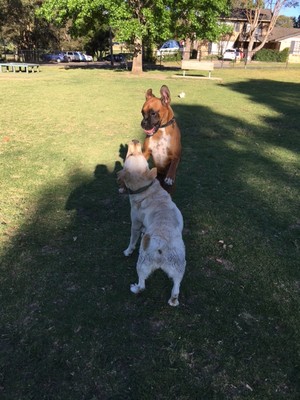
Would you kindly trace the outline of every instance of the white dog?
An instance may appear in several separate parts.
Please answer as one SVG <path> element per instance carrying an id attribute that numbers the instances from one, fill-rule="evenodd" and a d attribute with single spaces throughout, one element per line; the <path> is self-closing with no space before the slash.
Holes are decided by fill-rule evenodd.
<path id="1" fill-rule="evenodd" d="M 150 170 L 147 162 L 142 153 L 141 144 L 135 140 L 128 145 L 128 150 L 123 169 L 118 174 L 119 179 L 124 182 L 129 194 L 131 206 L 131 236 L 129 246 L 124 252 L 124 256 L 129 256 L 134 250 L 138 240 L 142 233 L 139 255 L 137 264 L 138 284 L 131 284 L 131 291 L 136 294 L 145 289 L 145 281 L 153 271 L 160 268 L 173 280 L 173 286 L 170 298 L 168 302 L 171 306 L 177 306 L 179 303 L 178 298 L 180 289 L 180 285 L 185 271 L 185 247 L 182 239 L 183 219 L 181 213 L 172 200 L 169 194 L 160 186 L 159 181 L 156 179 L 157 171 L 156 167 Z"/>

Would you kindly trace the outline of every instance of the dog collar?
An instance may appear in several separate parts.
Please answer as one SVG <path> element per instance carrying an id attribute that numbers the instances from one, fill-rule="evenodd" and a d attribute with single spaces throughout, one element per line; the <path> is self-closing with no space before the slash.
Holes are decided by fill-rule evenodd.
<path id="1" fill-rule="evenodd" d="M 132 195 L 141 193 L 147 190 L 154 182 L 154 179 L 150 184 L 142 187 L 136 190 L 132 190 L 126 187 L 126 188 L 128 192 L 128 193 Z"/>
<path id="2" fill-rule="evenodd" d="M 165 124 L 160 126 L 160 128 L 164 128 L 171 125 L 175 122 L 175 117 L 172 118 L 172 119 Z"/>
<path id="3" fill-rule="evenodd" d="M 175 117 L 174 117 L 165 124 L 159 126 L 159 127 L 154 133 L 150 134 L 146 134 L 147 138 L 148 137 L 154 136 L 156 132 L 158 132 L 159 129 L 167 127 L 171 125 L 175 122 Z"/>

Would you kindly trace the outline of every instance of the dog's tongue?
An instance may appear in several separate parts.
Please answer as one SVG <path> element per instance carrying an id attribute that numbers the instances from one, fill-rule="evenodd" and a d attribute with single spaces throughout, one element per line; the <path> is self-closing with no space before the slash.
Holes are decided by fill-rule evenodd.
<path id="1" fill-rule="evenodd" d="M 148 135 L 152 135 L 155 131 L 155 127 L 154 127 L 150 130 L 144 130 L 144 132 Z"/>

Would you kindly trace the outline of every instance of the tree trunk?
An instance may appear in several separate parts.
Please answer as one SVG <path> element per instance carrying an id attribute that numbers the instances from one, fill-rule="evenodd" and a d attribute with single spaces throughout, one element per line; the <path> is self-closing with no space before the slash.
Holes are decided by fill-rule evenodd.
<path id="1" fill-rule="evenodd" d="M 132 74 L 141 74 L 143 71 L 142 49 L 142 40 L 138 38 L 136 38 L 134 44 L 134 51 L 132 69 Z"/>
<path id="2" fill-rule="evenodd" d="M 267 40 L 275 25 L 280 13 L 281 8 L 285 5 L 293 6 L 294 0 L 289 1 L 285 0 L 278 0 L 272 1 L 268 0 L 264 6 L 267 8 L 266 5 L 267 3 L 270 7 L 271 17 L 267 31 L 262 40 L 259 46 L 258 46 L 253 49 L 257 27 L 259 26 L 260 20 L 260 15 L 262 11 L 262 3 L 257 1 L 257 7 L 246 9 L 246 15 L 248 22 L 250 25 L 250 32 L 248 49 L 247 54 L 246 62 L 250 62 L 254 54 L 264 47 Z"/>
<path id="3" fill-rule="evenodd" d="M 247 62 L 251 62 L 253 54 L 254 38 L 254 32 L 253 32 L 250 37 L 250 38 L 249 42 L 246 56 L 246 60 Z"/>
<path id="4" fill-rule="evenodd" d="M 188 60 L 190 59 L 191 43 L 191 39 L 189 38 L 188 37 L 185 41 L 183 55 L 183 60 Z"/>

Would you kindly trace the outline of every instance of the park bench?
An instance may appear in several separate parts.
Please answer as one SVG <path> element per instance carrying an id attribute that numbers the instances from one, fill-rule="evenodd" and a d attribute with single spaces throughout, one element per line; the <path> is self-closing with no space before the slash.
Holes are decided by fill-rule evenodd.
<path id="1" fill-rule="evenodd" d="M 39 64 L 27 63 L 16 63 L 13 62 L 9 63 L 0 63 L 0 73 L 7 72 L 15 72 L 13 73 L 20 72 L 27 72 L 25 73 L 34 72 L 39 72 Z"/>
<path id="2" fill-rule="evenodd" d="M 183 71 L 183 76 L 186 76 L 186 71 L 190 70 L 205 71 L 209 71 L 209 73 L 208 77 L 211 78 L 211 73 L 214 69 L 214 63 L 209 61 L 200 61 L 192 59 L 193 60 L 183 60 L 182 59 L 181 68 Z"/>

